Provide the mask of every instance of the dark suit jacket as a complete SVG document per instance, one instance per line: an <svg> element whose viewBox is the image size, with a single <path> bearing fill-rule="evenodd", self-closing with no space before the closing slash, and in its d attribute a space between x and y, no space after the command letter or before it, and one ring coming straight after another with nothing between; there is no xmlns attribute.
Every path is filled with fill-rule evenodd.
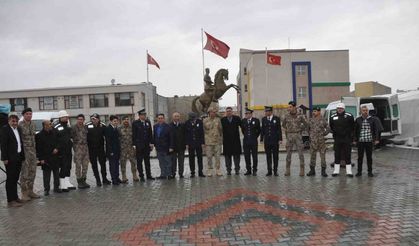
<svg viewBox="0 0 419 246"><path fill-rule="evenodd" d="M241 154L241 150L240 131L241 121L240 117L233 115L230 123L227 117L223 117L221 120L223 132L223 153L226 155L239 155Z"/></svg>
<svg viewBox="0 0 419 246"><path fill-rule="evenodd" d="M261 131L259 119L252 117L251 120L250 125L245 117L242 121L241 127L243 135L244 135L243 141L243 145L258 145L257 139Z"/></svg>
<svg viewBox="0 0 419 246"><path fill-rule="evenodd" d="M179 123L177 127L174 123L173 121L172 123L170 123L171 136L173 140L174 146L174 151L177 152L183 152L185 149L185 124L183 123Z"/></svg>
<svg viewBox="0 0 419 246"><path fill-rule="evenodd" d="M120 153L121 149L120 145L119 132L117 126L115 129L112 125L108 125L105 130L106 144L106 154L108 158L120 158Z"/></svg>
<svg viewBox="0 0 419 246"><path fill-rule="evenodd" d="M277 145L281 140L282 142L282 132L281 127L280 118L276 116L272 116L272 120L270 121L268 120L266 116L262 118L261 139L260 137L261 141L263 141L265 145Z"/></svg>
<svg viewBox="0 0 419 246"><path fill-rule="evenodd" d="M57 135L56 131L53 127L49 132L42 130L36 134L36 151L37 157L39 161L43 160L46 161L47 165L52 168L58 168L58 153L54 155L52 150L57 149L58 151L58 146Z"/></svg>
<svg viewBox="0 0 419 246"><path fill-rule="evenodd" d="M192 147L198 147L206 143L205 142L203 123L201 119L196 119L195 123L191 120L186 121L185 126L185 139L186 145L188 145Z"/></svg>
<svg viewBox="0 0 419 246"><path fill-rule="evenodd" d="M153 141L157 152L160 152L169 153L169 148L173 149L174 145L173 140L171 136L170 126L168 124L164 123L159 127L161 127L161 131L159 136L156 128L160 125L155 123L154 128L154 141Z"/></svg>
<svg viewBox="0 0 419 246"><path fill-rule="evenodd" d="M18 143L14 133L12 129L9 125L5 125L1 130L1 134L0 134L2 138L1 141L1 159L2 161L7 160L12 163L20 162L24 160L25 159L22 138L22 132L20 128L19 127L17 128L19 133L21 145L21 152L22 153L18 154Z"/></svg>
<svg viewBox="0 0 419 246"><path fill-rule="evenodd" d="M153 143L152 136L152 127L150 121L146 120L143 124L140 120L137 120L133 122L132 127L132 144L136 146L137 150L141 149L142 150L150 150L150 149L149 145Z"/></svg>

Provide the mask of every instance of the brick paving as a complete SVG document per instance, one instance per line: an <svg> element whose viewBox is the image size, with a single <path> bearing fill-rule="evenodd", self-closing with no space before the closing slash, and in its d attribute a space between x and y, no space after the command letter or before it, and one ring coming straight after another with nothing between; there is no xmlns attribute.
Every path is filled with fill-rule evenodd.
<svg viewBox="0 0 419 246"><path fill-rule="evenodd" d="M90 189L72 191L67 194L54 194L28 203L22 208L7 208L4 185L0 185L0 245L419 245L419 150L387 148L375 153L374 177L348 178L344 176L323 178L318 174L314 177L298 177L298 157L294 153L291 177L284 177L285 154L280 152L280 177L265 177L266 167L263 154L259 155L259 171L257 177L242 175L190 179L187 164L185 179L149 181L142 183L130 183L126 185L95 187L91 169L89 175ZM42 172L37 170L36 190L42 191ZM157 160L152 160L153 173L156 177L159 173ZM332 161L332 152L327 152L327 160ZM1 173L0 180L5 178ZM329 174L333 171L328 167Z"/></svg>

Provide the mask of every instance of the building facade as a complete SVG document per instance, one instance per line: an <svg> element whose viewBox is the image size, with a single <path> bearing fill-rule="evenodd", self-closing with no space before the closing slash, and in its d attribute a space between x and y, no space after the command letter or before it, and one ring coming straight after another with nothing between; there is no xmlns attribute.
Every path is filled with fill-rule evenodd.
<svg viewBox="0 0 419 246"><path fill-rule="evenodd" d="M101 116L101 120L108 121L109 115L114 115L123 116L127 115L134 119L136 112L140 109L145 108L151 119L158 111L158 96L156 92L156 87L149 83L144 82L137 84L123 84L73 87L50 88L7 91L0 91L0 104L11 104L11 112L21 113L25 107L31 107L34 112L44 112L66 110L69 114L72 122L78 114L83 114L87 116L97 113Z"/></svg>
<svg viewBox="0 0 419 246"><path fill-rule="evenodd" d="M367 97L376 95L380 95L391 94L391 88L375 81L366 81L368 82L363 82L355 83L355 87L354 96L357 97Z"/></svg>
<svg viewBox="0 0 419 246"><path fill-rule="evenodd" d="M304 105L310 108L314 106L319 106L325 108L329 102L338 100L343 96L348 96L350 92L349 63L349 50L341 50L307 51L304 49L280 50L254 50L240 49L240 71L238 77L238 84L241 88L241 92L238 96L238 102L240 113L243 114L245 108L248 107L257 111L263 110L264 105L272 105L276 109L285 108L290 100L296 101L298 105ZM267 64L267 53L280 57L280 65L275 65Z"/></svg>

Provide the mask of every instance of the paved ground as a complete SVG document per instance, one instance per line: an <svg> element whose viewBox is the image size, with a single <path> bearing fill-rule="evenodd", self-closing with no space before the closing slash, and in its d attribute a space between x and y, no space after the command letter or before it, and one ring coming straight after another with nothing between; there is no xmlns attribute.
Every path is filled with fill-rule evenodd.
<svg viewBox="0 0 419 246"><path fill-rule="evenodd" d="M4 184L0 188L0 245L186 245L334 245L364 245L368 244L385 245L395 244L404 245L419 245L419 150L387 148L375 153L375 177L348 178L344 176L323 178L318 175L314 177L299 177L295 159L291 177L283 177L285 153L280 154L280 177L265 177L266 169L263 155L259 155L260 169L257 177L246 177L242 175L189 179L188 171L184 180L152 181L118 186L94 187L88 190L73 191L68 194L54 194L29 203L21 208L10 209L6 206ZM41 173L37 172L37 189L42 190ZM157 162L153 160L153 174L158 175ZM332 153L328 153L327 159L332 161ZM94 183L90 176L90 184ZM2 181L5 175L0 175Z"/></svg>

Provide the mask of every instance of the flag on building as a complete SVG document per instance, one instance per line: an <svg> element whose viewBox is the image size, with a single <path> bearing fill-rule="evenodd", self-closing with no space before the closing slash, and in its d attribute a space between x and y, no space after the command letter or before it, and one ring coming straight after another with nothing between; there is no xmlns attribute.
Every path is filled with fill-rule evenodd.
<svg viewBox="0 0 419 246"><path fill-rule="evenodd" d="M205 49L210 51L224 58L227 58L229 51L230 47L228 45L221 41L215 38L209 34L205 32L205 33L207 37L207 42L204 48Z"/></svg>
<svg viewBox="0 0 419 246"><path fill-rule="evenodd" d="M149 54L147 52L147 63L153 65L154 65L158 68L160 69L160 67L156 60Z"/></svg>
<svg viewBox="0 0 419 246"><path fill-rule="evenodd" d="M267 53L267 63L273 65L281 65L281 56L278 56Z"/></svg>

